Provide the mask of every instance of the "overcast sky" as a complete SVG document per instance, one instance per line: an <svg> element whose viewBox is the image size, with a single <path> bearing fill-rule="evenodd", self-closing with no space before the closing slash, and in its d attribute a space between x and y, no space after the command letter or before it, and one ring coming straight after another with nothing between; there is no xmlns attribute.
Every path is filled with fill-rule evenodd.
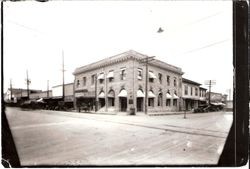
<svg viewBox="0 0 250 169"><path fill-rule="evenodd" d="M233 73L232 58L232 1L178 1L136 1L132 2L126 1L113 2L109 1L72 1L58 1L45 3L35 2L4 2L4 86L5 92L8 87L12 78L13 87L18 88L26 88L25 80L26 76L26 70L28 70L31 83L30 88L47 90L47 79L51 87L62 83L62 51L64 51L65 65L65 83L73 82L74 78L72 74L75 68L81 66L130 50L134 50L149 56L154 56L158 59L181 68L184 73L183 77L204 84L204 80L216 80L216 85L212 87L212 91L226 93L227 89L232 88ZM161 33L156 33L160 26L164 31Z"/></svg>

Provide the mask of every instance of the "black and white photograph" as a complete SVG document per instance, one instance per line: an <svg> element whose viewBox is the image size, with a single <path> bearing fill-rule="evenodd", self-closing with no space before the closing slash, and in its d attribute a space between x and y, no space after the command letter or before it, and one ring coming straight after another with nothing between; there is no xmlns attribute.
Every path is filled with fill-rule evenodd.
<svg viewBox="0 0 250 169"><path fill-rule="evenodd" d="M3 1L2 5L3 47L3 91L2 96L4 104L6 117L17 158L21 166L29 167L36 166L195 166L220 165L221 158L233 124L234 92L234 67L233 63L234 53L233 1ZM2 158L2 164L11 165L10 160Z"/></svg>

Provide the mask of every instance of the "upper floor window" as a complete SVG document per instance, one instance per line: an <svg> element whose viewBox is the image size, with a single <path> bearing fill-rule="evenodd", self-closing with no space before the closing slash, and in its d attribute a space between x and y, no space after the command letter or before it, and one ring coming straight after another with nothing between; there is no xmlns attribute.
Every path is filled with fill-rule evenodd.
<svg viewBox="0 0 250 169"><path fill-rule="evenodd" d="M86 81L87 81L86 77L83 77L83 86L86 86Z"/></svg>
<svg viewBox="0 0 250 169"><path fill-rule="evenodd" d="M121 80L125 80L126 78L126 68L121 68L121 70L120 74Z"/></svg>
<svg viewBox="0 0 250 169"><path fill-rule="evenodd" d="M80 85L80 80L77 80L76 83L76 87L79 87Z"/></svg>
<svg viewBox="0 0 250 169"><path fill-rule="evenodd" d="M186 85L184 85L184 94L187 95L188 95L188 86Z"/></svg>
<svg viewBox="0 0 250 169"><path fill-rule="evenodd" d="M138 75L137 76L138 80L142 80L142 69L140 68L138 68Z"/></svg>
<svg viewBox="0 0 250 169"><path fill-rule="evenodd" d="M167 75L167 83L168 87L170 84L170 77L171 76Z"/></svg>
<svg viewBox="0 0 250 169"><path fill-rule="evenodd" d="M109 82L113 82L114 80L114 71L112 69L111 72L110 70L107 76L107 77L109 80Z"/></svg>
<svg viewBox="0 0 250 169"><path fill-rule="evenodd" d="M104 73L103 72L99 74L97 78L100 82L101 85L104 81Z"/></svg>
<svg viewBox="0 0 250 169"><path fill-rule="evenodd" d="M175 76L173 82L175 88L177 85L177 81Z"/></svg>
<svg viewBox="0 0 250 169"><path fill-rule="evenodd" d="M154 82L154 79L157 78L153 72L151 71L149 71L149 82Z"/></svg>
<svg viewBox="0 0 250 169"><path fill-rule="evenodd" d="M91 78L91 85L94 85L95 81L95 75L92 75Z"/></svg>
<svg viewBox="0 0 250 169"><path fill-rule="evenodd" d="M195 96L198 96L198 88L195 88Z"/></svg>
<svg viewBox="0 0 250 169"><path fill-rule="evenodd" d="M193 94L193 87L189 87L191 88L191 97Z"/></svg>
<svg viewBox="0 0 250 169"><path fill-rule="evenodd" d="M159 73L158 74L159 83L162 84L162 75L163 74Z"/></svg>

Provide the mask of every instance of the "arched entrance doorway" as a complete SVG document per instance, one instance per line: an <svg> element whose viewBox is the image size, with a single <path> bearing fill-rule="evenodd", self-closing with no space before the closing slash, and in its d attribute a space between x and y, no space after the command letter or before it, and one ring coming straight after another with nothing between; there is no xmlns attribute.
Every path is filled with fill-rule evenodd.
<svg viewBox="0 0 250 169"><path fill-rule="evenodd" d="M118 95L119 99L119 108L121 112L126 112L127 110L127 91L124 89L122 89Z"/></svg>
<svg viewBox="0 0 250 169"><path fill-rule="evenodd" d="M98 96L99 104L101 108L105 106L105 95L104 91L101 91Z"/></svg>
<svg viewBox="0 0 250 169"><path fill-rule="evenodd" d="M115 103L115 94L113 90L110 90L108 93L107 97L108 99L108 107L113 107Z"/></svg>
<svg viewBox="0 0 250 169"><path fill-rule="evenodd" d="M143 111L143 107L144 103L143 105L144 101L143 101L145 96L144 92L140 89L137 91L137 105L136 103L137 107L137 111L139 112Z"/></svg>

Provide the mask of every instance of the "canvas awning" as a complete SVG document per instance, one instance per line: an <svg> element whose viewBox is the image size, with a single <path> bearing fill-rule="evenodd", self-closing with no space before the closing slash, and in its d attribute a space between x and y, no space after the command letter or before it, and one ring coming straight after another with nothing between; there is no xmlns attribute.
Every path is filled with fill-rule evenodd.
<svg viewBox="0 0 250 169"><path fill-rule="evenodd" d="M157 78L153 72L149 72L149 78L152 78L156 79Z"/></svg>
<svg viewBox="0 0 250 169"><path fill-rule="evenodd" d="M102 92L98 95L98 98L105 98L105 94L106 93Z"/></svg>
<svg viewBox="0 0 250 169"><path fill-rule="evenodd" d="M145 97L145 94L141 91L143 90L138 90L137 93L137 97L140 98Z"/></svg>
<svg viewBox="0 0 250 169"><path fill-rule="evenodd" d="M118 97L127 97L127 91L124 89L122 89L118 95Z"/></svg>
<svg viewBox="0 0 250 169"><path fill-rule="evenodd" d="M166 98L169 99L173 97L168 93L166 93Z"/></svg>
<svg viewBox="0 0 250 169"><path fill-rule="evenodd" d="M114 72L112 71L110 71L107 76L107 78L113 78L114 76Z"/></svg>
<svg viewBox="0 0 250 169"><path fill-rule="evenodd" d="M102 74L99 74L97 78L98 80L103 79L104 79L104 73L100 73Z"/></svg>
<svg viewBox="0 0 250 169"><path fill-rule="evenodd" d="M114 91L110 91L107 96L107 97L112 98L116 97L115 96Z"/></svg>
<svg viewBox="0 0 250 169"><path fill-rule="evenodd" d="M148 94L148 98L155 98L156 97L152 91L149 91Z"/></svg>
<svg viewBox="0 0 250 169"><path fill-rule="evenodd" d="M178 99L179 98L175 93L173 97L174 99Z"/></svg>

